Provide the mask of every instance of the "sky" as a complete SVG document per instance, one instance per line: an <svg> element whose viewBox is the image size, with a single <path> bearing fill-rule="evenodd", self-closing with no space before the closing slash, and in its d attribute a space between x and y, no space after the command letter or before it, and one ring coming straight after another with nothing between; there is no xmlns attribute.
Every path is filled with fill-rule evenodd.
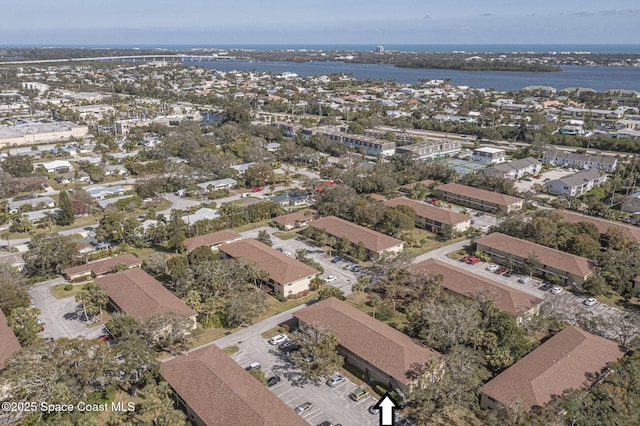
<svg viewBox="0 0 640 426"><path fill-rule="evenodd" d="M0 45L72 45L77 46L100 45L172 45L189 44L210 46L240 44L468 44L640 44L640 2L636 0L540 0L523 2L518 0L286 0L110 0L97 2L92 0L3 0L0 17Z"/></svg>

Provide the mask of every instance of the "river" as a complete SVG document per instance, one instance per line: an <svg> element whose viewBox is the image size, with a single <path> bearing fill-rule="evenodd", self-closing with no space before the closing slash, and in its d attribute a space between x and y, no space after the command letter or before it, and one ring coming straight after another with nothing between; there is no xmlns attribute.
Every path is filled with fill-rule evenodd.
<svg viewBox="0 0 640 426"><path fill-rule="evenodd" d="M516 91L528 86L549 86L559 90L574 87L590 88L599 92L614 89L634 90L640 92L640 67L562 66L562 72L534 73L530 72L478 71L445 70L439 69L417 69L401 68L385 64L358 64L339 62L307 62L303 63L241 60L221 60L217 61L184 62L185 65L197 65L222 71L230 71L235 70L277 73L290 72L302 76L324 75L346 73L360 80L370 79L383 80L391 80L401 83L416 84L421 79L450 79L453 84L487 89L491 88L501 91Z"/></svg>

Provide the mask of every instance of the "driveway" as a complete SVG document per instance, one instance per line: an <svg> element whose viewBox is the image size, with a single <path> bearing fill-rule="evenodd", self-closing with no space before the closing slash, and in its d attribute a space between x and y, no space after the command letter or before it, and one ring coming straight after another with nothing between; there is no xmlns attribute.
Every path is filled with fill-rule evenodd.
<svg viewBox="0 0 640 426"><path fill-rule="evenodd" d="M103 327L99 326L88 328L85 321L81 305L76 302L74 297L69 297L62 299L56 299L51 293L50 288L54 286L66 282L61 278L38 283L32 286L29 290L32 302L35 305L42 311L39 317L45 324L45 328L41 335L43 337L51 337L56 339L62 337L73 338L77 337L96 338L105 333Z"/></svg>

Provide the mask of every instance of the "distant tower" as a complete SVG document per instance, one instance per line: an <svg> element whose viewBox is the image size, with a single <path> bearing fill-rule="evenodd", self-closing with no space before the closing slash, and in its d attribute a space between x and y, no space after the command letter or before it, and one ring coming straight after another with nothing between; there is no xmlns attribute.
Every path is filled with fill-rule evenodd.
<svg viewBox="0 0 640 426"><path fill-rule="evenodd" d="M376 53L384 53L384 46L380 45L378 45L375 50Z"/></svg>

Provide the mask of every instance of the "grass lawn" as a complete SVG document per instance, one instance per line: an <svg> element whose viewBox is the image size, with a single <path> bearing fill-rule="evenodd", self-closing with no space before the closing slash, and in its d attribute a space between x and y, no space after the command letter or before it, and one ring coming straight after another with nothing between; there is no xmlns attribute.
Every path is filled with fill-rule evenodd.
<svg viewBox="0 0 640 426"><path fill-rule="evenodd" d="M150 257L152 254L160 252L154 248L146 247L142 247L144 248L137 248L133 250L134 254L142 261L146 260L149 256Z"/></svg>
<svg viewBox="0 0 640 426"><path fill-rule="evenodd" d="M235 330L240 329L228 330L216 328L203 329L199 324L197 336L193 339L191 341L189 345L189 350L194 348L213 341L218 339L222 337L226 334Z"/></svg>
<svg viewBox="0 0 640 426"><path fill-rule="evenodd" d="M286 302L281 302L271 296L268 297L265 304L266 306L266 310L264 314L260 318L256 320L256 322L273 316L277 314L288 310L292 308L305 303L315 298L317 293L312 292L307 296L302 298L296 299L287 300Z"/></svg>
<svg viewBox="0 0 640 426"><path fill-rule="evenodd" d="M260 222L250 223L237 227L231 229L238 233L250 230L269 225L271 221L271 219L266 219Z"/></svg>
<svg viewBox="0 0 640 426"><path fill-rule="evenodd" d="M293 239L299 236L299 235L296 231L286 232L278 231L273 233L273 235L282 240L288 240Z"/></svg>
<svg viewBox="0 0 640 426"><path fill-rule="evenodd" d="M81 291L87 283L73 285L72 289L68 291L63 288L68 284L66 283L64 284L56 285L50 289L52 295L57 299L63 299L69 297L73 297Z"/></svg>
<svg viewBox="0 0 640 426"><path fill-rule="evenodd" d="M239 347L235 345L231 346L230 346L223 349L223 352L230 356L235 353L239 351Z"/></svg>
<svg viewBox="0 0 640 426"><path fill-rule="evenodd" d="M602 295L596 297L597 301L626 311L635 311L636 313L640 313L640 299L637 297L632 297L628 302L621 296L617 294L614 294L609 297Z"/></svg>
<svg viewBox="0 0 640 426"><path fill-rule="evenodd" d="M423 229L415 228L415 229L402 235L401 239L405 241L405 246L407 249L414 257L428 252L450 244L465 240L468 237L462 236L446 241L439 240L436 235Z"/></svg>
<svg viewBox="0 0 640 426"><path fill-rule="evenodd" d="M89 328L93 328L107 324L112 318L110 314L105 310L103 308L102 317L102 321L97 321L92 323L87 326ZM100 315L96 316L99 320L100 316Z"/></svg>
<svg viewBox="0 0 640 426"><path fill-rule="evenodd" d="M400 331L404 330L408 322L406 315L397 311L392 311L388 318L383 319L378 315L380 307L376 307L376 319ZM355 294L347 295L346 301L352 306L370 316L373 314L373 308L367 304L368 298L365 294L364 304L360 303ZM391 312L393 306L389 305L390 310Z"/></svg>

